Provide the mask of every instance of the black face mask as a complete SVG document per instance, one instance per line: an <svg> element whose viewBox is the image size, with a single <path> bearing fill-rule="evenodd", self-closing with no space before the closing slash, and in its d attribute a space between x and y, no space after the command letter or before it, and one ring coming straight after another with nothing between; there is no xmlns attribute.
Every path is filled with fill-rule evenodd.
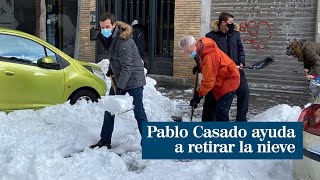
<svg viewBox="0 0 320 180"><path fill-rule="evenodd" d="M234 30L234 24L233 23L231 24L227 24L227 26L229 30L229 32L233 32Z"/></svg>

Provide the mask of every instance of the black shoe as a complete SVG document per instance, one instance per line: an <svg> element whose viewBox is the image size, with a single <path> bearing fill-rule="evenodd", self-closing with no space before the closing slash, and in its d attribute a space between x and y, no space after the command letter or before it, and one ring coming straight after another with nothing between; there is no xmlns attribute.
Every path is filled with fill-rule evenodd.
<svg viewBox="0 0 320 180"><path fill-rule="evenodd" d="M100 141L99 142L95 144L90 146L91 149L93 149L97 147L99 148L103 147L107 147L109 149L113 148L112 147L110 143L106 141L100 139Z"/></svg>

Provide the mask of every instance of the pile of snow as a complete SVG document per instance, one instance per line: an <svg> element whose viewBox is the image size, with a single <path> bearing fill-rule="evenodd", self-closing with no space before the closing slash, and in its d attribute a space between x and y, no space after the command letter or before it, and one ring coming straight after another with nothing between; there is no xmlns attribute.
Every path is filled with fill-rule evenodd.
<svg viewBox="0 0 320 180"><path fill-rule="evenodd" d="M147 116L149 121L173 121L171 120L171 116L175 111L175 103L168 98L163 96L160 92L156 90L155 86L157 82L153 79L149 77L146 77L147 84L144 87L144 93L143 95L144 97L143 101ZM105 60L100 61L97 65L106 73L108 70L109 65L109 61L105 59ZM110 78L107 78L106 81L108 87L111 87L111 82ZM145 68L145 73L146 75L147 71ZM128 93L127 96L129 96Z"/></svg>
<svg viewBox="0 0 320 180"><path fill-rule="evenodd" d="M296 106L294 106L292 107L286 104L279 104L257 115L251 119L250 120L250 121L257 122L261 121L272 122L293 122L297 121L299 116L301 112L302 111L300 107Z"/></svg>
<svg viewBox="0 0 320 180"><path fill-rule="evenodd" d="M97 149L89 149L88 146L98 141L103 119L103 114L105 110L116 112L130 108L132 99L128 96L105 96L97 103L80 102L72 106L66 103L37 110L29 110L15 111L8 114L0 113L0 179L97 179L171 179L254 179L291 179L292 166L290 160L196 160L183 162L171 160L141 160L140 135L132 111L127 113L116 116L112 144L114 149L110 150L105 148ZM144 93L144 103L147 115L150 121L170 121L170 114L174 105L168 98L162 96L155 88L156 81L148 77ZM287 105L279 105L264 112L254 117L254 121L262 120L267 121L293 121L297 119L300 110L296 107L291 107ZM71 157L63 158L71 153L75 152L84 149L83 153L74 153ZM115 153L124 153L121 157Z"/></svg>

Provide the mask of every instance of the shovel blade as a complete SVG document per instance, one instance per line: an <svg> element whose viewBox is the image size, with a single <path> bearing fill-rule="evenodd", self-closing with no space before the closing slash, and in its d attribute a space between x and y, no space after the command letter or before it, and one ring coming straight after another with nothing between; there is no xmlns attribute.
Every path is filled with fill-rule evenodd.
<svg viewBox="0 0 320 180"><path fill-rule="evenodd" d="M176 122L182 122L182 116L171 116L171 119Z"/></svg>
<svg viewBox="0 0 320 180"><path fill-rule="evenodd" d="M270 57L266 57L266 58L248 67L251 69L262 69L276 61L274 58Z"/></svg>

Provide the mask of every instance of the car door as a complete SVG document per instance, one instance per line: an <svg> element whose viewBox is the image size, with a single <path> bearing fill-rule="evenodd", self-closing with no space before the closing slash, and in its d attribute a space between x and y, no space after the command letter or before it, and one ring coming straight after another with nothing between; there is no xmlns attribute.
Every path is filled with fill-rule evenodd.
<svg viewBox="0 0 320 180"><path fill-rule="evenodd" d="M32 40L22 37L12 35L0 34L0 106L0 110L8 110L32 108L39 108L50 105L61 103L64 91L64 74L63 70L48 69L37 66L37 60L47 56L52 56L57 62L57 56L51 50Z"/></svg>

